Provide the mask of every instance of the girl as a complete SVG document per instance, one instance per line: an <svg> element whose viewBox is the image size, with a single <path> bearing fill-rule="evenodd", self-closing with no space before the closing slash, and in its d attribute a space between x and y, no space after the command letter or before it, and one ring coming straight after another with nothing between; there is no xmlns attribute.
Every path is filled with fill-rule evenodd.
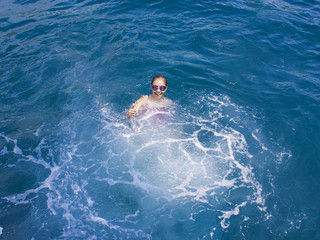
<svg viewBox="0 0 320 240"><path fill-rule="evenodd" d="M163 96L166 91L168 87L167 85L167 81L165 77L161 75L155 75L157 76L153 77L151 85L152 93L151 95L147 95L143 96L134 103L129 110L126 115L128 119L132 119L135 115L140 114L149 110L163 111L168 107L171 105L171 100Z"/></svg>

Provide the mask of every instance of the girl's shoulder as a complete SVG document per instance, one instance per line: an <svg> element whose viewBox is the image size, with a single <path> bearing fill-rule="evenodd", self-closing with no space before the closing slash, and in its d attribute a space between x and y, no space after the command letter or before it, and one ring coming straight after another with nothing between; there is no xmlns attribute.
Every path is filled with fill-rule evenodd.
<svg viewBox="0 0 320 240"><path fill-rule="evenodd" d="M148 99L148 95L144 95L135 102L139 103L145 103Z"/></svg>
<svg viewBox="0 0 320 240"><path fill-rule="evenodd" d="M139 109L141 107L145 105L148 99L148 97L149 96L145 95L140 98L134 103L135 107Z"/></svg>

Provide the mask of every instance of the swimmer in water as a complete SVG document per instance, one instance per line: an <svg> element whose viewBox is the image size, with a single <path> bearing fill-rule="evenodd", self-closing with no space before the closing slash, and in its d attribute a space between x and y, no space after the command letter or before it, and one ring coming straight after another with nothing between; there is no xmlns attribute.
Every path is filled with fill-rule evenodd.
<svg viewBox="0 0 320 240"><path fill-rule="evenodd" d="M163 96L167 89L168 89L167 82L166 78L164 76L160 75L156 75L152 80L151 84L152 94L143 96L134 103L132 105L126 115L128 119L129 119L133 118L136 114L140 113L149 109L154 109L163 110L171 105L171 100Z"/></svg>

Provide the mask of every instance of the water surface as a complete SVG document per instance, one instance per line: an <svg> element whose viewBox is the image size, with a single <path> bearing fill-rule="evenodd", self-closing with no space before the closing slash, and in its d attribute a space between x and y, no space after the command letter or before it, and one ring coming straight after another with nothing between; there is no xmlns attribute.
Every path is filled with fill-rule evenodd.
<svg viewBox="0 0 320 240"><path fill-rule="evenodd" d="M0 29L1 33L0 70L1 113L0 120L0 239L300 239L320 239L319 179L320 103L320 44L319 1L196 1L98 1L5 1L0 2ZM164 119L128 120L124 116L132 103L142 95L150 94L150 81L157 73L167 76L169 87L166 95L175 103Z"/></svg>

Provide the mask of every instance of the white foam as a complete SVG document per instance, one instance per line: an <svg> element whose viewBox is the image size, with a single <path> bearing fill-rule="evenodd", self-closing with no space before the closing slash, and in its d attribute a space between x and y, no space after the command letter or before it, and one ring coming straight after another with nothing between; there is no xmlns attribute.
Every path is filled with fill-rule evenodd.
<svg viewBox="0 0 320 240"><path fill-rule="evenodd" d="M14 145L15 143L14 147L13 152L18 155L23 155L22 151L17 145L17 140L14 140Z"/></svg>
<svg viewBox="0 0 320 240"><path fill-rule="evenodd" d="M16 139L12 139L8 137L1 133L0 132L0 137L3 137L8 145L9 142L13 142L14 144L13 152L16 154L21 155L23 155L22 151L17 145L17 141ZM9 153L7 146L5 145L1 152L1 154L5 154Z"/></svg>
<svg viewBox="0 0 320 240"><path fill-rule="evenodd" d="M7 147L8 146L4 146L4 148L2 149L0 153L2 154L0 155L8 154L9 153Z"/></svg>
<svg viewBox="0 0 320 240"><path fill-rule="evenodd" d="M132 218L137 217L140 213L140 212L138 209L134 214L130 214L126 216L125 217L126 220L130 218Z"/></svg>
<svg viewBox="0 0 320 240"><path fill-rule="evenodd" d="M13 195L7 197L3 197L3 199L4 199L15 204L25 204L30 203L33 199L37 198L37 193L43 189L48 189L53 190L52 187L52 182L54 178L55 178L59 171L59 167L55 167L51 169L52 171L51 173L44 182L40 183L40 186L34 189L29 189L24 192L19 194ZM47 193L48 198L47 202L48 210L49 208L54 215L56 214L56 213L52 206L53 205L52 203L53 199L57 199L58 198L53 198L50 196L54 193L52 192L48 192L50 193ZM29 197L31 194L35 194L35 196L31 198ZM59 194L58 199L61 199L61 196Z"/></svg>
<svg viewBox="0 0 320 240"><path fill-rule="evenodd" d="M222 211L223 215L218 218L222 219L221 223L221 227L225 229L229 227L230 223L226 223L227 218L228 219L230 219L231 216L235 215L239 215L240 211L240 208L245 206L248 203L244 202L241 204L236 206L233 210L227 211Z"/></svg>
<svg viewBox="0 0 320 240"><path fill-rule="evenodd" d="M38 137L40 133L40 132L44 126L44 124L40 126L33 134Z"/></svg>
<svg viewBox="0 0 320 240"><path fill-rule="evenodd" d="M89 207L92 207L94 202L93 201L90 197L87 197L87 202Z"/></svg>
<svg viewBox="0 0 320 240"><path fill-rule="evenodd" d="M79 195L77 194L82 191L78 184L72 184L71 186L75 195Z"/></svg>
<svg viewBox="0 0 320 240"><path fill-rule="evenodd" d="M59 190L53 191L55 190L54 183L55 178L56 179L60 172L60 168L62 167L55 166L51 169L51 173L49 176L44 182L42 185L43 188L47 188L51 190L50 192L46 194L48 198L47 201L47 205L48 209L52 212L53 216L57 214L55 210L55 203L59 202L60 199L62 199L61 193Z"/></svg>
<svg viewBox="0 0 320 240"><path fill-rule="evenodd" d="M214 109L210 109L208 115L212 117L211 119L189 115L191 122L171 124L174 126L179 126L188 124L197 126L198 130L190 134L180 133L175 129L169 129L170 134L161 138L148 135L143 136L143 132L139 132L141 138L145 139L137 145L136 153L146 153L149 151L154 151L155 146L161 146L166 152L165 156L158 157L154 160L160 162L156 172L148 168L146 172L140 172L141 175L148 174L153 175L156 179L158 175L166 175L167 179L166 186L174 199L182 199L190 198L197 202L211 204L212 200L211 197L216 195L216 191L222 188L226 188L230 191L237 188L239 184L242 186L252 190L251 194L247 196L248 201L255 203L260 211L266 211L265 200L262 195L262 186L255 178L252 167L241 162L238 158L239 154L248 159L252 159L253 155L249 153L246 138L240 131L230 127L225 127L220 125L216 122L219 118L229 116L233 123L237 124L236 117L221 114L222 110L217 110L217 108L232 107L234 112L240 112L245 110L239 110L227 97L220 99L216 96L204 98L198 104L207 104ZM224 229L228 227L226 220L232 216L239 214L240 208L247 205L247 201L243 201L238 203L234 208L228 211L223 211L221 225ZM198 138L198 134L204 130L210 132L215 136L220 138L220 140L211 145L205 144ZM256 140L264 151L268 151L268 148L258 138L254 132L251 136ZM197 151L191 152L184 147L193 145ZM172 145L176 146L174 154L168 151ZM130 143L130 138L136 139L137 135L126 135ZM220 167L217 173L215 165ZM213 102L208 104L208 99ZM140 158L133 161L141 161ZM228 176L234 176L231 180ZM238 129L245 129L245 126ZM194 154L198 152L202 154Z"/></svg>
<svg viewBox="0 0 320 240"><path fill-rule="evenodd" d="M90 215L88 216L91 221L95 222L108 227L110 229L115 229L115 230L119 229L119 226L114 225L110 223L105 219L97 216L93 216L92 214L88 214Z"/></svg>
<svg viewBox="0 0 320 240"><path fill-rule="evenodd" d="M277 154L277 161L279 164L283 162L283 160L286 160L291 158L292 156L293 155L289 152L281 152Z"/></svg>
<svg viewBox="0 0 320 240"><path fill-rule="evenodd" d="M266 151L269 149L266 147L265 146L258 138L253 132L252 134L253 138L258 142L259 142L259 143L262 147L263 150Z"/></svg>
<svg viewBox="0 0 320 240"><path fill-rule="evenodd" d="M204 211L214 211L220 218L220 224L223 229L229 228L228 220L233 216L240 214L243 207L255 204L260 211L267 211L262 193L262 185L256 180L253 167L249 163L255 160L248 150L245 127L241 125L240 117L235 114L240 114L244 111L232 103L228 97L209 96L199 98L199 105L205 105L209 109L206 115L198 115L191 112L187 113L178 120L155 125L150 122L145 125L136 124L133 131L127 121L113 113L110 105L104 105L101 111L103 127L90 139L81 140L75 139L75 146L61 146L61 166L51 166L39 159L30 156L29 160L42 165L51 170L51 173L36 191L45 188L49 190L48 194L47 207L54 215L63 212L63 216L68 222L65 230L66 237L69 229L82 228L83 218L78 220L73 214L75 212L87 220L86 224L95 223L118 231L138 233L137 229L129 229L120 226L139 226L143 224L146 205L142 205L130 212L126 212L121 216L117 215L110 220L98 212L96 206L103 203L98 193L86 192L86 186L90 189L96 189L89 184L101 184L106 190L111 189L126 188L141 190L141 202L147 201L160 203L147 207L154 215L151 221L160 221L158 215L162 217L174 217L175 205L184 207L185 215L189 214L190 219ZM245 188L244 195L234 203L227 204L232 193L237 188ZM86 143L94 145L96 150L82 155L78 148ZM257 133L252 133L248 129L250 137L259 142L260 148L267 152L267 148ZM220 226L211 229L206 235L213 237L215 232ZM116 205L117 196L110 196L110 200ZM231 123L226 123L220 118L229 118ZM20 196L21 200L25 200L28 192ZM149 122L151 118L143 118L139 120ZM166 204L170 205L170 211L166 208ZM109 209L111 217L114 209ZM100 143L104 150L99 151ZM230 112L223 108L231 108ZM41 140L41 144L45 144L45 140ZM204 132L208 133L208 139Z"/></svg>

